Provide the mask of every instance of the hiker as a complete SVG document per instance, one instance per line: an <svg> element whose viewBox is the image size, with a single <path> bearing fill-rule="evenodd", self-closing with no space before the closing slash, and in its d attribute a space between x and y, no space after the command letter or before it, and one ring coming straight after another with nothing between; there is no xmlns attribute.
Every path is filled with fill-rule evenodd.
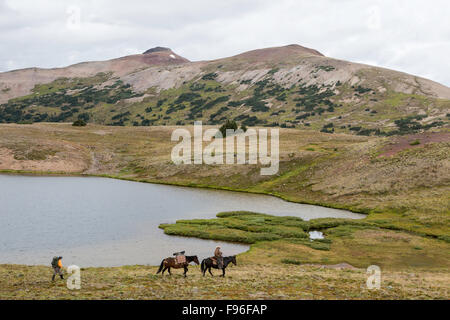
<svg viewBox="0 0 450 320"><path fill-rule="evenodd" d="M186 262L186 260L185 251L180 251L182 252L177 252L173 254L175 257L177 265L178 264L185 264Z"/></svg>
<svg viewBox="0 0 450 320"><path fill-rule="evenodd" d="M220 249L222 249L218 246L217 246L214 252L214 258L215 258L219 269L222 269L223 267L223 255Z"/></svg>
<svg viewBox="0 0 450 320"><path fill-rule="evenodd" d="M59 275L61 279L64 279L63 272L63 266L61 260L64 258L62 257L54 257L51 264L53 269L54 273L52 277L52 281L54 281L57 274L58 275Z"/></svg>

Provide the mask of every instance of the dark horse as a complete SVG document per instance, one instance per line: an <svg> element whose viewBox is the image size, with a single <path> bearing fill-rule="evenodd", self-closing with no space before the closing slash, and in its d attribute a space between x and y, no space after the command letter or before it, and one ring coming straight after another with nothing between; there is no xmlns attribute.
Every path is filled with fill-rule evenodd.
<svg viewBox="0 0 450 320"><path fill-rule="evenodd" d="M177 264L176 259L171 257L169 258L164 259L161 263L161 264L157 273L158 275L162 270L162 275L167 270L170 275L172 275L171 272L171 268L177 269L184 268L184 277L186 277L186 273L188 272L188 267L189 263L193 262L198 265L200 264L197 256L186 256L186 263L182 264Z"/></svg>
<svg viewBox="0 0 450 320"><path fill-rule="evenodd" d="M207 270L213 277L212 271L211 273L211 268L219 269L217 264L215 264L212 258L207 258L202 261L201 266L201 270L203 274L204 277ZM236 256L230 256L228 257L224 257L223 260L223 264L222 273L223 271L222 277L225 277L225 270L230 263L233 263L236 267L237 263L236 260Z"/></svg>

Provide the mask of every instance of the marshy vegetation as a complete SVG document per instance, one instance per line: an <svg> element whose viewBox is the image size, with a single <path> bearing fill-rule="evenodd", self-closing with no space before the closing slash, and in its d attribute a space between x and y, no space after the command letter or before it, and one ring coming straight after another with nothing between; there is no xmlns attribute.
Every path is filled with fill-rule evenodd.
<svg viewBox="0 0 450 320"><path fill-rule="evenodd" d="M440 263L446 265L450 262L448 255L440 255L440 251L449 245L446 239L439 240L414 233L368 219L359 220L347 219L325 218L306 221L296 217L281 217L251 212L238 211L219 213L216 219L204 219L180 220L173 224L164 224L160 226L166 234L181 236L252 244L252 249L245 256L255 257L255 251L271 260L286 264L327 263L328 264L346 262L358 267L362 267L375 264L388 268L401 267L415 267L427 265L431 268L440 268ZM327 236L323 239L310 240L308 232L319 230ZM398 251L403 253L401 257L392 256ZM261 256L256 261L264 261ZM359 252L358 256L354 256L355 252ZM391 249L386 251L386 245Z"/></svg>

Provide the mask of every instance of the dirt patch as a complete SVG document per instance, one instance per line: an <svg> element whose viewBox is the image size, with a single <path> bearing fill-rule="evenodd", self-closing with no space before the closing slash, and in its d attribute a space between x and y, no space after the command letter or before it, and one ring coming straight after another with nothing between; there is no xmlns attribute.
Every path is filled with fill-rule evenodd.
<svg viewBox="0 0 450 320"><path fill-rule="evenodd" d="M306 266L319 267L321 268L330 269L342 270L345 269L356 270L357 268L347 263L338 263L340 264L330 265L311 264L306 264L302 266Z"/></svg>
<svg viewBox="0 0 450 320"><path fill-rule="evenodd" d="M32 171L43 172L54 172L77 173L86 170L87 166L82 156L74 152L72 153L68 152L57 154L49 154L43 159L37 158L34 160L23 158L18 158L11 149L4 148L0 148L0 170Z"/></svg>
<svg viewBox="0 0 450 320"><path fill-rule="evenodd" d="M450 142L450 132L430 132L428 133L423 133L411 135L404 136L400 136L393 139L389 145L385 147L383 151L378 157L389 157L394 155L401 151L409 149L422 147L429 143Z"/></svg>

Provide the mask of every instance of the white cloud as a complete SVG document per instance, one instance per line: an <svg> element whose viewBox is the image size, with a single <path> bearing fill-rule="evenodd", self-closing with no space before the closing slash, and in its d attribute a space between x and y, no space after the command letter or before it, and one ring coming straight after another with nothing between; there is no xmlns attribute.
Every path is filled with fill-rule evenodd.
<svg viewBox="0 0 450 320"><path fill-rule="evenodd" d="M267 0L189 1L173 0L169 2L162 2L143 0L85 0L66 2L55 0L0 0L0 43L0 71L33 66L48 67L62 66L88 60L104 60L128 54L139 53L158 45L172 48L175 52L192 60L203 60L219 58L258 48L296 43L316 49L329 56L350 61L369 63L426 77L450 86L450 25L447 20L450 15L450 3L445 0L426 1L422 0L371 0L367 1L347 0L338 1L326 0L307 1L291 0L271 1ZM79 20L74 14L69 8L79 8Z"/></svg>

